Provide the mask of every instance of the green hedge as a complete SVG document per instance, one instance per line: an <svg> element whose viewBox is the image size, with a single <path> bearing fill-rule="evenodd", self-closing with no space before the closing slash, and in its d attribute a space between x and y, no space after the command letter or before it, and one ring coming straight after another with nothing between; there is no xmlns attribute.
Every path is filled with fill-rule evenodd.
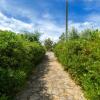
<svg viewBox="0 0 100 100"><path fill-rule="evenodd" d="M61 41L57 44L54 50L55 54L60 62L64 65L65 70L69 71L69 72L72 76L78 83L79 84L81 85L84 91L85 96L89 99L87 100L100 100L100 40L99 35L98 37L92 38L92 37L88 39L86 38L71 39L66 42L62 41Z"/></svg>
<svg viewBox="0 0 100 100"><path fill-rule="evenodd" d="M17 92L21 90L25 83L27 78L31 72L32 69L36 67L34 66L39 63L40 59L41 60L45 53L45 51L41 44L37 41L37 42L35 41L31 42L25 39L22 35L13 33L13 32L4 31L0 31L0 100L14 100L14 98Z"/></svg>

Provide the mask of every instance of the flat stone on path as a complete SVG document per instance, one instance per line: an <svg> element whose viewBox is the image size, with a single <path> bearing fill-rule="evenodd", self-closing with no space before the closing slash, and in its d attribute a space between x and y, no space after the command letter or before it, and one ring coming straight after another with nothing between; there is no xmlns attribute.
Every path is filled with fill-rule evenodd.
<svg viewBox="0 0 100 100"><path fill-rule="evenodd" d="M86 100L83 95L81 88L77 85L75 83L71 78L69 74L66 72L64 70L60 63L59 63L54 55L55 54L51 52L47 52L43 61L41 64L37 66L37 70L36 71L31 77L31 78L27 84L27 87L20 93L18 95L16 99L17 100Z"/></svg>

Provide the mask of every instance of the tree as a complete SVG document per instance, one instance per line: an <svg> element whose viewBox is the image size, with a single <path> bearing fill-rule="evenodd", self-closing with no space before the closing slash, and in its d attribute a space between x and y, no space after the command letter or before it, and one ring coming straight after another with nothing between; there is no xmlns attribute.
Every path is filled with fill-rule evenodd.
<svg viewBox="0 0 100 100"><path fill-rule="evenodd" d="M100 33L98 29L94 30L88 29L85 30L81 32L81 37L87 39L94 40L100 38Z"/></svg>
<svg viewBox="0 0 100 100"><path fill-rule="evenodd" d="M53 41L49 38L45 40L44 43L45 46L47 51L52 51L53 45Z"/></svg>
<svg viewBox="0 0 100 100"><path fill-rule="evenodd" d="M59 37L60 41L64 40L65 38L65 33L61 33L63 34Z"/></svg>
<svg viewBox="0 0 100 100"><path fill-rule="evenodd" d="M35 42L39 42L39 40L41 35L42 34L37 31L33 32L35 33L27 33L23 34L23 37L27 39L28 41L32 42L37 41Z"/></svg>
<svg viewBox="0 0 100 100"><path fill-rule="evenodd" d="M73 26L72 29L69 34L69 38L71 39L75 39L79 38L78 32Z"/></svg>

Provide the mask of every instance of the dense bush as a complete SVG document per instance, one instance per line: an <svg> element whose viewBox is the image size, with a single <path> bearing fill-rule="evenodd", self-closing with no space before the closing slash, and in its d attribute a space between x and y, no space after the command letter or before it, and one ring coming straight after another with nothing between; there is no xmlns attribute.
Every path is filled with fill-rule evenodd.
<svg viewBox="0 0 100 100"><path fill-rule="evenodd" d="M31 42L35 41L39 41L39 39L41 35L38 31L35 31L34 35L33 33L26 33L22 34L22 38L23 37L27 40Z"/></svg>
<svg viewBox="0 0 100 100"><path fill-rule="evenodd" d="M68 70L76 81L81 85L84 91L85 95L88 99L89 100L100 100L100 36L100 32L96 30L97 31L90 31L90 32L86 34L82 34L80 37L81 38L73 39L69 39L67 42L61 41L57 44L54 51L55 51L56 56L57 56L59 61L64 65L66 71L67 70Z"/></svg>
<svg viewBox="0 0 100 100"><path fill-rule="evenodd" d="M16 93L23 87L26 80L26 79L31 72L31 70L36 66L34 65L38 64L41 59L44 55L45 51L41 44L37 41L30 41L25 38L24 39L24 34L22 35L13 33L13 32L4 31L0 31L0 100L12 100Z"/></svg>
<svg viewBox="0 0 100 100"><path fill-rule="evenodd" d="M44 41L44 45L47 51L52 51L53 47L53 41L49 38Z"/></svg>

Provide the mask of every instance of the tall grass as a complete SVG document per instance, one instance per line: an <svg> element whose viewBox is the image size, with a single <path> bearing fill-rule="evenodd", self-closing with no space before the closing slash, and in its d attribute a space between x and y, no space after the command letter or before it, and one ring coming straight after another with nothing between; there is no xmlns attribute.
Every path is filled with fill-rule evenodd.
<svg viewBox="0 0 100 100"><path fill-rule="evenodd" d="M79 85L81 85L82 88L87 99L90 100L100 100L100 31L96 30L85 30L76 38L72 37L66 42L62 40L59 41L57 45L56 45L54 50L55 54L60 62L64 65L65 70L67 70L69 72Z"/></svg>

